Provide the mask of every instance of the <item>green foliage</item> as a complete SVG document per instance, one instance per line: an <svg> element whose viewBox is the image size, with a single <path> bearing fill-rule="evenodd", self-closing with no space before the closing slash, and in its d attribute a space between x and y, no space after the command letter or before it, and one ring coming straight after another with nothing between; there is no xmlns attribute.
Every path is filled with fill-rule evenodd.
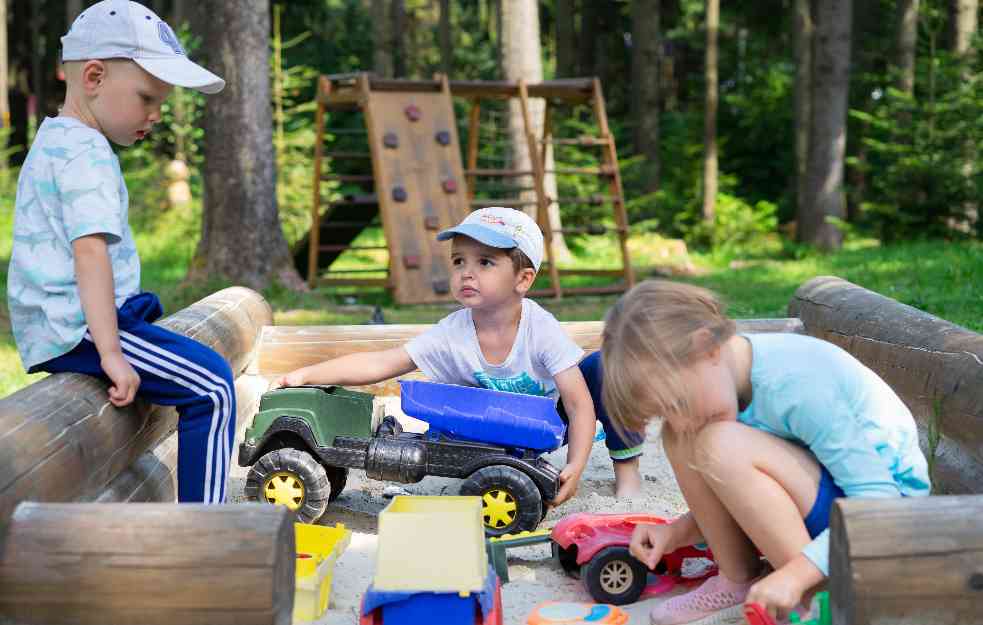
<svg viewBox="0 0 983 625"><path fill-rule="evenodd" d="M701 218L702 204L693 212L694 204L677 215L677 224L688 242L726 257L740 256L760 256L767 252L774 252L779 247L776 234L777 220L777 207L772 203L762 200L752 205L739 198L726 193L718 193L715 210L715 218L709 222Z"/></svg>
<svg viewBox="0 0 983 625"><path fill-rule="evenodd" d="M867 149L866 163L850 160L853 166L860 167L868 174L869 186L866 200L861 205L860 225L885 240L957 235L951 224L963 220L968 204L978 203L983 194L983 171L978 162L979 147L983 142L983 85L978 78L965 80L965 65L942 52L919 63L918 83L925 85L926 94L915 98L891 87L876 93L877 101L870 113L854 109L851 116L868 124L869 130L864 142Z"/></svg>

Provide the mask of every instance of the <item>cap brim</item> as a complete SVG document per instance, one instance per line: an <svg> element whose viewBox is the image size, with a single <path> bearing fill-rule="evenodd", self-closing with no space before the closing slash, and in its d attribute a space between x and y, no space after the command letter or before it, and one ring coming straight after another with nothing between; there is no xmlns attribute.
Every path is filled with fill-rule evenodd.
<svg viewBox="0 0 983 625"><path fill-rule="evenodd" d="M489 246L497 248L510 248L517 247L517 243L514 239L479 224L469 224L465 223L449 229L440 232L437 236L437 240L441 241L449 239L457 235L462 235L467 236Z"/></svg>
<svg viewBox="0 0 983 625"><path fill-rule="evenodd" d="M220 92L225 87L225 80L182 56L168 58L147 58L133 59L137 64L149 73L164 82L174 85L198 90L206 94L212 94Z"/></svg>

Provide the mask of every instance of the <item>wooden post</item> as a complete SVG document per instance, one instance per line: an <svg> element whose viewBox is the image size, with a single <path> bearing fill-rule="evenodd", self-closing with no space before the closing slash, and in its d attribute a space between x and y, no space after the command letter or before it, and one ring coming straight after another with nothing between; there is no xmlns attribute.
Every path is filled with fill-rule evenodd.
<svg viewBox="0 0 983 625"><path fill-rule="evenodd" d="M539 151L537 147L537 139L532 125L527 87L524 79L519 79L517 83L519 92L520 102L530 161L532 166L534 183L537 200L537 220L544 235L544 241L553 293L555 298L561 299L563 294L553 248L552 241L553 233L548 214L548 200L546 196L544 182L544 164L539 158Z"/></svg>
<svg viewBox="0 0 983 625"><path fill-rule="evenodd" d="M294 515L284 507L255 504L215 505L185 504L42 504L25 502L18 506L10 522L0 558L0 616L28 625L91 625L134 623L145 625L290 625L293 608L295 556Z"/></svg>
<svg viewBox="0 0 983 625"><path fill-rule="evenodd" d="M841 346L882 377L906 403L918 422L922 448L929 460L934 493L983 493L983 363L983 336L934 316L838 278L826 276L812 279L798 289L789 304L788 315L800 317L808 334L824 339Z"/></svg>
<svg viewBox="0 0 983 625"><path fill-rule="evenodd" d="M631 265L629 251L627 243L628 235L628 223L618 160L614 137L609 128L604 97L599 78L593 78L593 107L598 122L601 138L606 142L603 151L604 170L610 172L609 181L609 193L613 199L615 221L618 228L619 243L622 259L625 284L626 289L632 288L635 283L634 271Z"/></svg>
<svg viewBox="0 0 983 625"><path fill-rule="evenodd" d="M481 100L476 97L471 99L471 106L469 110L469 127L467 157L467 171L474 171L477 167L479 144ZM475 193L476 176L472 174L468 174L467 178L468 196L469 201L474 199Z"/></svg>
<svg viewBox="0 0 983 625"><path fill-rule="evenodd" d="M80 374L60 374L50 376L0 400L0 515L0 530L18 504L22 500L61 502L97 497L113 479L175 430L177 418L174 409L152 408L141 401L120 410L108 402L105 382ZM240 286L220 291L165 319L159 324L211 347L229 361L234 375L242 372L251 360L261 327L272 323L272 313L268 304L258 293Z"/></svg>
<svg viewBox="0 0 983 625"><path fill-rule="evenodd" d="M969 625L983 622L983 496L928 497L883 499L839 499L831 512L830 593L833 625L897 625L913 623L940 625Z"/></svg>
<svg viewBox="0 0 983 625"><path fill-rule="evenodd" d="M315 116L315 134L312 194L311 227L308 239L308 268L307 281L310 288L315 288L318 281L318 261L320 249L321 193L320 186L322 178L322 166L326 102L331 92L331 81L325 76L320 76L318 83L318 95L316 99L317 105Z"/></svg>

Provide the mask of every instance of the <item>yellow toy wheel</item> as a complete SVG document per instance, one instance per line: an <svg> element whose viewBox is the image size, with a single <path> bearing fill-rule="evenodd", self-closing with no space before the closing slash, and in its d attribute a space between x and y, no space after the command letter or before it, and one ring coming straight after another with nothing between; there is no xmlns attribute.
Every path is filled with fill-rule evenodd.
<svg viewBox="0 0 983 625"><path fill-rule="evenodd" d="M499 536L510 533L534 530L542 518L542 497L537 487L530 477L516 468L505 465L492 465L477 470L461 483L460 494L478 496L482 501L482 512L485 532L486 536Z"/></svg>
<svg viewBox="0 0 983 625"><path fill-rule="evenodd" d="M303 481L295 474L291 472L281 471L275 473L265 480L262 487L262 497L269 503L286 506L290 509L295 511L299 509L304 500L305 490Z"/></svg>
<svg viewBox="0 0 983 625"><path fill-rule="evenodd" d="M298 521L305 523L313 523L323 515L331 495L331 486L325 468L320 464L306 451L289 448L284 448L264 454L252 467L247 477L244 493L251 500L283 505L296 512Z"/></svg>

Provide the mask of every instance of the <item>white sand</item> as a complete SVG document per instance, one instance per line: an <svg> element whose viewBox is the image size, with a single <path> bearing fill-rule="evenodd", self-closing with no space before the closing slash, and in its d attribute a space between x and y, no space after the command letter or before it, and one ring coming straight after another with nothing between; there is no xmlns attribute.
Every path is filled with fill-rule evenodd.
<svg viewBox="0 0 983 625"><path fill-rule="evenodd" d="M335 567L330 609L316 625L350 625L358 622L358 610L362 595L371 581L375 564L377 514L390 502L382 493L394 484L367 479L362 471L351 471L346 489L339 499L331 504L321 522L325 524L343 523L354 532L350 545ZM658 427L649 430L641 470L645 481L642 494L629 500L619 500L614 497L614 482L610 459L603 441L595 444L576 496L558 508L551 510L540 527L550 527L565 515L576 512L645 512L672 517L684 510L685 506L659 441ZM567 576L549 556L548 544L508 550L511 582L502 587L504 623L508 625L522 625L536 604L545 600L593 601L579 580ZM458 480L429 477L416 484L399 485L412 495L457 494ZM663 598L653 598L623 608L631 614L631 625L647 625L650 606ZM230 489L231 500L241 499L247 469L233 467ZM563 467L566 452L565 448L548 456L554 466ZM713 619L720 623L741 623L739 618ZM435 561L442 557L453 558L453 554L434 554Z"/></svg>

